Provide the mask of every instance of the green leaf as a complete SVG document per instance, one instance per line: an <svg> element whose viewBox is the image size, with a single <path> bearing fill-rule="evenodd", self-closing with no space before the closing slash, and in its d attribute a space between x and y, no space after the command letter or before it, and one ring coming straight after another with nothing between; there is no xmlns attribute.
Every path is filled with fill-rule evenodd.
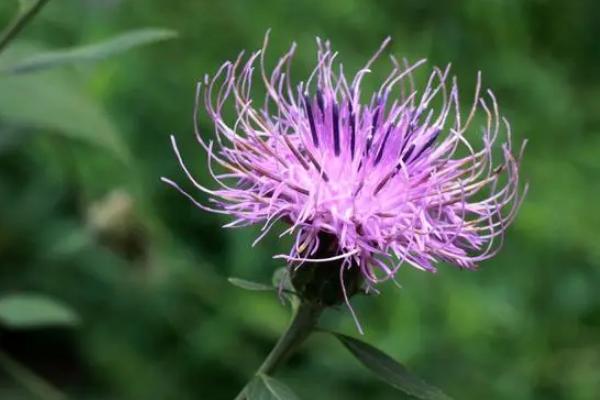
<svg viewBox="0 0 600 400"><path fill-rule="evenodd" d="M293 291L294 289L291 282L289 270L285 267L282 267L275 270L272 277L272 282L274 287L278 288L282 285L284 290Z"/></svg>
<svg viewBox="0 0 600 400"><path fill-rule="evenodd" d="M280 288L284 290L279 294L290 303L292 307L296 307L299 300L298 296L295 292L295 289L292 284L289 271L286 267L276 269L272 277L272 282L275 289L279 290Z"/></svg>
<svg viewBox="0 0 600 400"><path fill-rule="evenodd" d="M439 389L424 382L419 378L412 374L402 365L378 349L368 344L348 336L338 333L330 332L339 339L342 343L362 364L373 372L381 379L390 385L418 399L425 400L452 400L446 395Z"/></svg>
<svg viewBox="0 0 600 400"><path fill-rule="evenodd" d="M112 121L100 104L84 93L78 85L76 77L61 71L52 71L41 74L0 77L0 119L14 126L31 128L36 133L43 133L50 132L78 140L107 149L116 157L125 162L129 162L129 152Z"/></svg>
<svg viewBox="0 0 600 400"><path fill-rule="evenodd" d="M48 51L32 55L2 68L2 72L13 73L28 73L45 69L76 63L98 61L126 51L136 47L174 38L178 35L175 31L161 28L145 28L124 33L107 40L93 44L72 48Z"/></svg>
<svg viewBox="0 0 600 400"><path fill-rule="evenodd" d="M22 13L23 13L32 7L35 2L35 0L19 0L19 12Z"/></svg>
<svg viewBox="0 0 600 400"><path fill-rule="evenodd" d="M233 277L228 278L228 280L232 285L239 287L246 290L257 291L274 291L275 289L273 286L261 283L251 281Z"/></svg>
<svg viewBox="0 0 600 400"><path fill-rule="evenodd" d="M58 301L46 296L34 294L14 294L0 298L0 323L11 328L28 328L48 326L71 326L76 324L80 321L77 316L69 307Z"/></svg>
<svg viewBox="0 0 600 400"><path fill-rule="evenodd" d="M254 378L245 391L248 400L299 400L299 397L285 384L273 378L260 373L259 375Z"/></svg>

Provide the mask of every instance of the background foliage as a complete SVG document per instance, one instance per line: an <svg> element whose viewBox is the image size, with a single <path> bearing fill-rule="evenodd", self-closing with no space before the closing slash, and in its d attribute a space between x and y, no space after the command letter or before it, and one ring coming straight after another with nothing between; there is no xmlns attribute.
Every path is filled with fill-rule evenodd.
<svg viewBox="0 0 600 400"><path fill-rule="evenodd" d="M228 284L226 276L268 281L277 264L270 256L287 245L272 236L254 249L249 246L257 230L221 230L226 219L197 210L158 180L162 174L182 180L167 138L175 132L202 181L209 183L202 153L192 140L192 108L195 82L243 49L259 48L267 28L272 27L271 61L294 40L299 44L296 76L302 76L314 62L314 35L330 38L350 68L359 66L388 34L393 37L391 52L413 60L426 56L434 65L450 62L468 94L480 68L486 86L494 88L505 115L511 120L517 140L530 139L523 170L532 189L500 255L475 274L445 266L434 276L407 268L398 276L403 289L385 284L379 297L357 300L357 311L366 330L366 340L378 345L457 399L596 399L600 390L600 213L597 206L600 193L600 8L594 0L471 0L440 2L416 0L284 1L273 0L173 1L72 0L51 2L0 59L0 70L36 52L97 42L134 28L157 26L177 30L179 38L128 52L97 63L79 64L34 73L0 76L0 294L41 293L73 308L80 323L75 328L43 327L36 329L0 328L0 348L60 390L40 386L1 359L0 394L1 399L61 398L61 391L76 399L232 399L255 369L287 322L288 312L270 293L246 292ZM334 340L316 335L279 375L304 399L390 399L402 396L367 374ZM356 335L350 316L342 309L326 316L324 325ZM0 1L0 23L4 26L17 9L17 1Z"/></svg>

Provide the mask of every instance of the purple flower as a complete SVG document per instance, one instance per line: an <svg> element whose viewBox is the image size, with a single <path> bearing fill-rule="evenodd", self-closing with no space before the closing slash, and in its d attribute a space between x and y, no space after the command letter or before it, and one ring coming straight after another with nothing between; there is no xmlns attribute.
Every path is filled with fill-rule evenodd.
<svg viewBox="0 0 600 400"><path fill-rule="evenodd" d="M479 74L473 103L466 113L460 112L457 79L449 76L450 67L434 68L422 88L415 83L413 72L424 65L425 59L411 65L391 57L391 71L375 93L361 93L362 82L390 39L349 81L329 43L318 41L317 66L306 79L295 84L290 76L294 44L268 74L264 61L266 46L245 58L243 53L234 61L224 63L212 78L206 76L197 93L197 109L203 103L209 118L214 123L215 139L206 139L197 130L196 137L208 156L208 168L219 188L212 190L199 183L185 166L173 137L172 142L182 168L195 187L210 196L211 205L200 203L171 180L162 178L204 210L230 215L236 218L227 227L263 224L261 239L278 220L289 225L282 235L294 235L295 241L289 254L277 256L296 266L308 262L315 263L339 260L340 272L356 265L368 286L393 277L403 263L430 272L440 260L471 269L498 252L505 231L514 218L526 190L519 183L519 164L525 142L515 156L511 143L510 125L500 114L495 97L489 90L482 93ZM334 238L334 250L324 255L320 247L324 237ZM265 87L266 95L251 96L257 80Z"/></svg>

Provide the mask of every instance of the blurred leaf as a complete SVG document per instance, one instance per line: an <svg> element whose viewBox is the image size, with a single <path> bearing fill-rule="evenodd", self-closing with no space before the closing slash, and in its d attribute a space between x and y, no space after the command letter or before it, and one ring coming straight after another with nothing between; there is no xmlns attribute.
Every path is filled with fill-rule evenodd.
<svg viewBox="0 0 600 400"><path fill-rule="evenodd" d="M228 278L228 280L232 285L239 287L243 289L254 291L272 291L276 289L273 286L261 283L251 281L233 277Z"/></svg>
<svg viewBox="0 0 600 400"><path fill-rule="evenodd" d="M50 0L36 0L28 2L20 1L18 11L14 17L0 32L0 53L4 53L6 49L21 32L37 14Z"/></svg>
<svg viewBox="0 0 600 400"><path fill-rule="evenodd" d="M48 326L65 325L71 326L78 323L79 319L75 313L65 305L49 297L35 294L16 294L5 296L0 299L0 322L8 327L15 328L27 328Z"/></svg>
<svg viewBox="0 0 600 400"><path fill-rule="evenodd" d="M18 382L31 393L35 395L35 398L46 400L65 400L66 396L62 392L47 381L22 364L5 353L0 350L0 365L2 369L12 376L14 380ZM9 398L14 399L18 397L9 396Z"/></svg>
<svg viewBox="0 0 600 400"><path fill-rule="evenodd" d="M19 11L22 13L29 9L35 2L35 0L19 0Z"/></svg>
<svg viewBox="0 0 600 400"><path fill-rule="evenodd" d="M116 129L109 117L98 103L80 91L73 77L67 74L59 74L55 71L42 74L23 76L16 76L0 78L0 119L17 126L23 126L32 128L42 131L48 131L68 137L106 148L123 161L128 162L129 154Z"/></svg>
<svg viewBox="0 0 600 400"><path fill-rule="evenodd" d="M299 397L285 384L271 377L261 374L254 378L246 390L246 395L249 400L299 400Z"/></svg>
<svg viewBox="0 0 600 400"><path fill-rule="evenodd" d="M136 47L174 38L178 35L175 31L161 28L145 28L124 33L108 40L93 44L66 49L49 51L33 55L7 66L3 68L2 72L15 73L27 73L74 63L98 61L126 51Z"/></svg>
<svg viewBox="0 0 600 400"><path fill-rule="evenodd" d="M423 400L452 400L437 388L425 383L419 378L410 373L405 367L381 351L366 343L345 335L331 332L334 335L339 339L342 343L362 364L373 372L381 379L390 385L416 398Z"/></svg>

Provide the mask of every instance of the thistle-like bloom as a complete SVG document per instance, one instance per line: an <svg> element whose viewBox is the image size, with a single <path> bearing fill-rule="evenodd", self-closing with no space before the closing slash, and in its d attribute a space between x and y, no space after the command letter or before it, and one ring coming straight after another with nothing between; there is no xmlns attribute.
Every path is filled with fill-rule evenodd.
<svg viewBox="0 0 600 400"><path fill-rule="evenodd" d="M279 255L293 265L339 260L341 274L349 268L358 268L368 286L394 276L402 264L408 264L422 270L435 271L435 264L442 261L473 270L481 261L492 257L500 247L504 232L515 216L525 192L519 183L519 163L524 145L515 153L512 148L509 123L500 114L492 91L482 93L479 75L472 105L465 114L459 110L459 93L456 78L449 78L450 68L434 69L421 89L415 84L414 73L426 60L411 65L391 57L391 71L375 93L361 93L362 82L389 40L385 42L364 67L348 80L329 43L317 40L318 53L316 69L304 80L294 84L290 74L295 45L280 59L270 74L265 67L266 39L263 48L245 58L243 53L234 61L224 63L212 78L207 76L198 87L195 119L202 104L214 125L215 139L204 138L197 129L196 137L208 156L208 169L220 188L212 190L199 183L183 163L174 138L172 142L182 168L195 187L211 197L211 205L196 200L171 180L162 179L187 196L201 209L234 216L228 228L263 223L261 239L278 220L289 225L282 235L293 234L296 240L289 254ZM257 75L267 94L252 97ZM330 245L334 243L333 251L323 253L322 241Z"/></svg>

